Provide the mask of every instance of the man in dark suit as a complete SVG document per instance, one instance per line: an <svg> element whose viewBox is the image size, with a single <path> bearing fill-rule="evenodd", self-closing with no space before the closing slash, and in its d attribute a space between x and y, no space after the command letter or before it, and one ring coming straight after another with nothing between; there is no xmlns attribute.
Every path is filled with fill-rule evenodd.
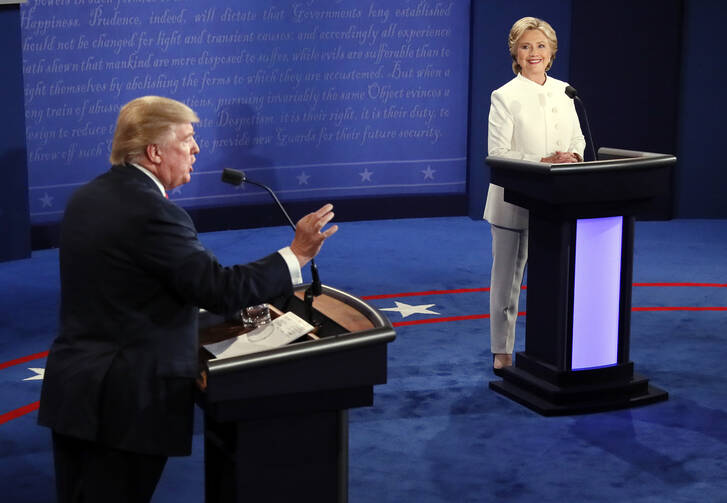
<svg viewBox="0 0 727 503"><path fill-rule="evenodd" d="M120 111L112 146L111 169L78 190L67 205L61 229L60 250L61 295L60 330L48 357L39 410L39 424L52 428L58 502L149 502L169 455L188 455L191 451L194 379L197 374L198 308L229 315L242 308L292 293L293 285L302 282L300 269L318 253L324 241L338 229L335 225L323 230L333 216L330 204L300 219L291 245L253 263L224 268L200 242L188 213L166 198L166 191L188 182L198 149L192 125L200 119L188 106L171 99L149 96L130 101Z"/></svg>

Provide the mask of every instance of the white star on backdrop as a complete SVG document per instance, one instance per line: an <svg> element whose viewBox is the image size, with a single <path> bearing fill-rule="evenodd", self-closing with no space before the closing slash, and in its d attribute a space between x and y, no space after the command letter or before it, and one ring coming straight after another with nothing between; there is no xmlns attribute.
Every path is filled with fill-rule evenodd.
<svg viewBox="0 0 727 503"><path fill-rule="evenodd" d="M46 191L43 197L39 199L41 201L43 209L44 208L53 206L53 201L54 197L49 195Z"/></svg>
<svg viewBox="0 0 727 503"><path fill-rule="evenodd" d="M440 313L429 310L429 308L434 306L437 304L419 305L410 305L402 302L394 301L397 307L393 308L383 308L379 310L386 311L390 311L399 312L402 316L403 319L413 314L440 314Z"/></svg>
<svg viewBox="0 0 727 503"><path fill-rule="evenodd" d="M361 177L361 182L362 182L366 181L371 182L371 177L373 174L373 172L368 170L368 168L364 168L366 169L362 172L358 172Z"/></svg>
<svg viewBox="0 0 727 503"><path fill-rule="evenodd" d="M301 173L301 174L297 176L298 181L299 185L303 185L303 184L307 185L308 184L308 180L310 177L310 175L308 175L304 172Z"/></svg>
<svg viewBox="0 0 727 503"><path fill-rule="evenodd" d="M434 174L437 170L433 170L429 164L426 169L421 171L424 175L424 180L429 179L435 180L434 179Z"/></svg>
<svg viewBox="0 0 727 503"><path fill-rule="evenodd" d="M182 193L182 191L181 186L178 186L172 189L172 195L178 194L181 195Z"/></svg>
<svg viewBox="0 0 727 503"><path fill-rule="evenodd" d="M44 376L44 373L45 369L43 368L29 368L27 369L35 373L37 375L23 379L23 381L39 380L43 380Z"/></svg>

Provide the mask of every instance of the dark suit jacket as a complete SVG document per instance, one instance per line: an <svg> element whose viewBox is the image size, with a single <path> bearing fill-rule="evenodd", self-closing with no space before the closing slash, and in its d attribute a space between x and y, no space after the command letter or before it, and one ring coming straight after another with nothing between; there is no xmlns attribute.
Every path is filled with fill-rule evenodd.
<svg viewBox="0 0 727 503"><path fill-rule="evenodd" d="M283 258L276 252L254 263L224 268L200 242L188 213L164 197L151 179L134 166L115 166L77 191L68 203L61 228L60 251L61 294L60 331L51 348L46 367L39 413L39 423L63 434L96 441L112 447L149 454L184 455L191 451L194 379L198 371L198 307L224 314L292 292L290 274Z"/></svg>

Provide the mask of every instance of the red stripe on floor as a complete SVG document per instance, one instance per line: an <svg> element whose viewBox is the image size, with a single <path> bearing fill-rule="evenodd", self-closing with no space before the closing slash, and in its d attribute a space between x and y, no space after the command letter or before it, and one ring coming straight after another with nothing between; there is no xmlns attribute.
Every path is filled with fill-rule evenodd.
<svg viewBox="0 0 727 503"><path fill-rule="evenodd" d="M727 288L727 284L711 283L691 283L685 282L687 283L633 283L633 286L638 287L710 287Z"/></svg>
<svg viewBox="0 0 727 503"><path fill-rule="evenodd" d="M361 297L362 300L376 300L400 297L406 297L450 294L469 293L486 292L491 290L488 286L483 288L454 289L450 290L436 290L417 292L405 292L394 294L370 295ZM713 283L699 283L683 282L679 283L659 282L649 283L644 282L640 283L633 283L633 287L706 287L727 288L727 284ZM527 285L522 285L522 290L527 290Z"/></svg>
<svg viewBox="0 0 727 503"><path fill-rule="evenodd" d="M485 292L491 289L487 287L485 288L457 289L451 290L437 290L418 292L408 292L393 294L388 294L364 296L360 299L367 300L375 300L402 297L422 296L431 295L440 295L449 294L468 293Z"/></svg>
<svg viewBox="0 0 727 503"><path fill-rule="evenodd" d="M472 315L448 317L432 318L417 320L394 322L391 323L395 327L427 324L457 321L462 321L478 319L486 319L491 316L488 314L479 314L477 315ZM651 311L727 311L727 306L699 307L692 307L688 306L680 307L670 307L656 306L654 307L632 307L632 311L640 311L644 312ZM525 316L527 312L519 312L517 316Z"/></svg>
<svg viewBox="0 0 727 503"><path fill-rule="evenodd" d="M396 327L401 326L418 325L444 322L459 321L478 319L485 319L491 316L488 314L480 314L476 315L457 316L451 317L432 318L417 320L405 321L397 322L393 322L392 325ZM518 313L523 315L526 313Z"/></svg>
<svg viewBox="0 0 727 503"><path fill-rule="evenodd" d="M37 401L4 414L0 415L0 425L34 411L39 408L39 401Z"/></svg>
<svg viewBox="0 0 727 503"><path fill-rule="evenodd" d="M718 306L706 307L700 307L686 306L682 307L662 306L658 306L656 307L632 307L632 311L727 311L727 307Z"/></svg>
<svg viewBox="0 0 727 503"><path fill-rule="evenodd" d="M44 358L48 355L48 351L44 351L46 352L37 353L23 357L3 363L0 363L0 370L19 364L25 363L37 359Z"/></svg>

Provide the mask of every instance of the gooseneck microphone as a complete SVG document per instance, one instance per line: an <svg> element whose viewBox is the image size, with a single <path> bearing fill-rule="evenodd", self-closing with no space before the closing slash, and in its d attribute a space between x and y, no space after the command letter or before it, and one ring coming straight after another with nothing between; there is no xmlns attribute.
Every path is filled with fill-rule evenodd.
<svg viewBox="0 0 727 503"><path fill-rule="evenodd" d="M570 98L580 103L583 113L586 125L587 134L591 152L593 157L593 160L597 160L594 143L588 118L585 106L583 102L579 96L577 91L573 86L568 85L565 89L565 94Z"/></svg>
<svg viewBox="0 0 727 503"><path fill-rule="evenodd" d="M222 182L237 186L246 183L252 184L265 190L270 194L294 231L296 226L272 189L266 185L252 180L246 177L245 172L231 168L224 168L222 175ZM314 259L310 260L312 280L310 286L306 289L304 297L307 321L313 325L318 325L314 322L313 315L313 298L322 294L322 286Z"/></svg>
<svg viewBox="0 0 727 503"><path fill-rule="evenodd" d="M274 192L267 186L261 183L253 181L246 177L245 173L242 171L230 168L224 168L222 175L222 182L237 186L242 184L247 183L257 186L266 190L275 201L291 227L295 230L296 226Z"/></svg>

